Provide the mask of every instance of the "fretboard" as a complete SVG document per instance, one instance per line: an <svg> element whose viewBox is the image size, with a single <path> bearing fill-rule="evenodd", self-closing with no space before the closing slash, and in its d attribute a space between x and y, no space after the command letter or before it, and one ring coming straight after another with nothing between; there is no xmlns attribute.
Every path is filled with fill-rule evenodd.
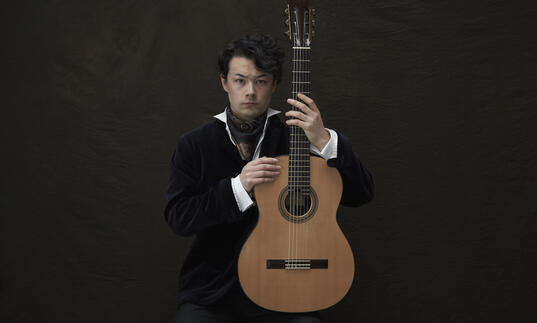
<svg viewBox="0 0 537 323"><path fill-rule="evenodd" d="M300 191L305 193L309 192L310 182L310 163L309 159L310 143L303 130L297 126L290 126L290 133L289 169L289 188L294 191ZM293 60L292 83L292 99L299 100L296 94L301 93L310 96L310 47L293 47ZM291 109L300 111L297 107L291 106Z"/></svg>

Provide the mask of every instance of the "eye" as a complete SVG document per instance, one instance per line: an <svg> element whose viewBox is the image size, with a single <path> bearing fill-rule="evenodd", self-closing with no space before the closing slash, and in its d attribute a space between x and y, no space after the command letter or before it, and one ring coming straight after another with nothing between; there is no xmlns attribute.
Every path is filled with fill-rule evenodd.
<svg viewBox="0 0 537 323"><path fill-rule="evenodd" d="M263 79L258 80L257 81L256 80L257 84L264 85L268 82L267 81Z"/></svg>
<svg viewBox="0 0 537 323"><path fill-rule="evenodd" d="M234 82L238 84L243 84L244 82L244 80L242 79L235 79Z"/></svg>

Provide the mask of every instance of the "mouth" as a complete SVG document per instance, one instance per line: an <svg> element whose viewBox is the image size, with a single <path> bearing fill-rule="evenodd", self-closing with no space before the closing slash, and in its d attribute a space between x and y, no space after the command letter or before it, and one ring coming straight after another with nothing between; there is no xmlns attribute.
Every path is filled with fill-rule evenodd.
<svg viewBox="0 0 537 323"><path fill-rule="evenodd" d="M252 106L257 105L257 103L255 102L246 102L242 104L245 104L243 105Z"/></svg>

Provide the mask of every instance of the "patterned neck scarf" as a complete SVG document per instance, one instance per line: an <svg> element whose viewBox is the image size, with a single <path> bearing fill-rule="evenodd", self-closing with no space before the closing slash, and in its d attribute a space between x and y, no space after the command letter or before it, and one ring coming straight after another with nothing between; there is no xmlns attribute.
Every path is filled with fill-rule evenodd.
<svg viewBox="0 0 537 323"><path fill-rule="evenodd" d="M244 121L236 117L228 107L226 111L229 129L236 142L238 150L243 160L248 161L252 159L257 142L261 135L265 122L267 116L267 112L255 119L250 121Z"/></svg>

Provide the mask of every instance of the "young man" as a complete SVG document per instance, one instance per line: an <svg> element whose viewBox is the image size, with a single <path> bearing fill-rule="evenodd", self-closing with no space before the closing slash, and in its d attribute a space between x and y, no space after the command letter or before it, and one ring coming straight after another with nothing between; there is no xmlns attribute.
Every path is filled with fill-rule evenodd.
<svg viewBox="0 0 537 323"><path fill-rule="evenodd" d="M358 206L371 200L373 196L373 183L371 175L352 150L350 143L342 134L324 127L320 112L315 102L305 95L298 95L302 102L290 99L286 101L299 109L285 113L289 118L285 123L281 122L277 111L269 108L272 95L281 79L283 54L272 38L262 35L250 35L232 41L220 52L219 63L221 84L229 99L229 106L212 121L182 136L171 159L165 218L172 229L181 236L196 236L179 276L178 310L174 322L320 322L315 313L288 314L269 311L258 307L246 297L239 286L237 274L237 261L242 246L257 221L258 210L254 202L253 189L258 184L273 181L280 173L274 157L288 154L289 140L288 126L295 125L303 129L311 144L311 152L325 158L329 166L338 168L343 180L343 193L341 203L348 206Z"/></svg>

